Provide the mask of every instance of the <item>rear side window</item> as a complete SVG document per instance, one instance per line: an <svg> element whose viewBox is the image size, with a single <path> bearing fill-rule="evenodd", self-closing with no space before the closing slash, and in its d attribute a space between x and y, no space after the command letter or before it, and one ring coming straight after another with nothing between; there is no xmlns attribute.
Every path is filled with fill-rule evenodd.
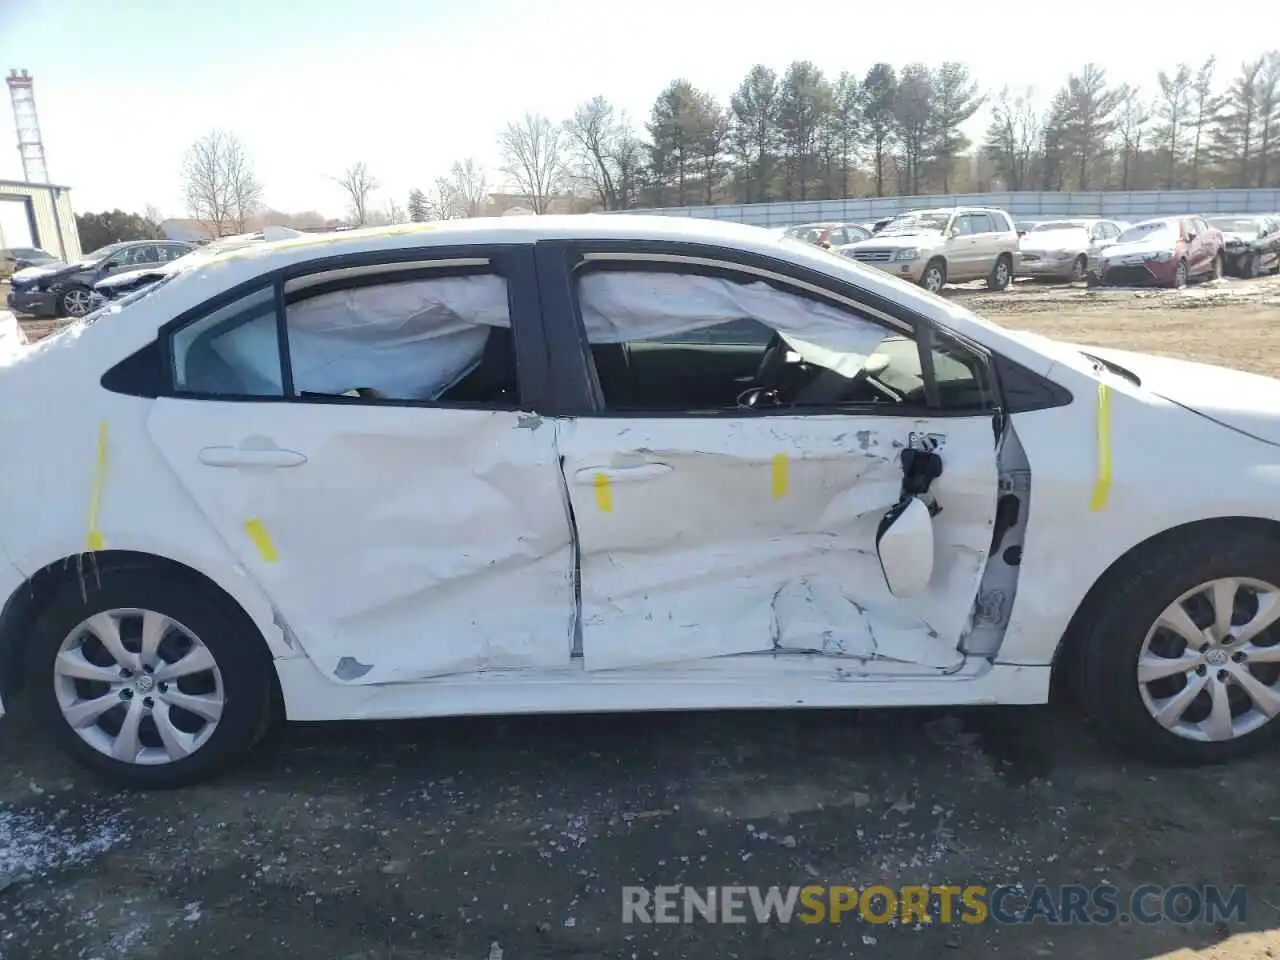
<svg viewBox="0 0 1280 960"><path fill-rule="evenodd" d="M1004 213L997 211L992 211L989 215L994 225L994 230L998 232L1004 232L1013 230L1008 219Z"/></svg>
<svg viewBox="0 0 1280 960"><path fill-rule="evenodd" d="M180 393L232 399L257 397L330 398L472 404L498 409L518 407L516 356L511 328L508 286L504 277L492 272L425 275L420 267L382 275L341 271L304 276L284 283L283 333L288 355L282 353L282 332L275 285L265 285L179 329L171 338L173 388Z"/></svg>
<svg viewBox="0 0 1280 960"><path fill-rule="evenodd" d="M215 310L176 332L171 340L175 389L180 392L216 396L280 397L284 395L274 290L271 286L264 286Z"/></svg>

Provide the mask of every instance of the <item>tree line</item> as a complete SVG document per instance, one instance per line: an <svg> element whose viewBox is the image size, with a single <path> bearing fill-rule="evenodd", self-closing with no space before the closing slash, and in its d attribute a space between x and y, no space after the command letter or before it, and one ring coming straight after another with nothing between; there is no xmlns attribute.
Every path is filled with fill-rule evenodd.
<svg viewBox="0 0 1280 960"><path fill-rule="evenodd" d="M684 79L673 80L656 98L644 123L635 123L601 94L584 101L563 122L534 112L506 125L498 139L503 174L535 212L546 212L556 200L578 210L1012 190L1131 190L1209 187L1266 187L1280 185L1280 51L1269 51L1227 73L1213 58L1159 72L1148 88L1112 83L1098 64L1086 63L1047 97L1030 87L983 92L964 63L874 64L862 75L847 71L831 77L809 61L795 61L779 74L766 65L753 65L726 103ZM419 219L467 215L486 176L474 160L460 162L429 191L412 191L407 213ZM983 140L975 145L964 131L984 106L991 117Z"/></svg>
<svg viewBox="0 0 1280 960"><path fill-rule="evenodd" d="M1211 187L1280 186L1280 51L1270 51L1227 71L1212 57L1199 64L1182 63L1159 73L1147 87L1112 83L1103 67L1088 62L1048 95L1031 88L982 91L964 62L874 64L864 73L826 74L810 61L794 61L780 73L761 63L751 67L726 102L678 77L657 95L647 117L637 122L601 94L585 100L565 119L532 112L506 124L498 134L499 177L493 177L476 158L460 159L427 187L411 190L403 207L395 200L373 204L380 185L365 161L354 162L335 180L354 225L473 216L489 213L496 180L503 182L535 213L672 206L1013 190L1136 190ZM189 212L216 236L240 232L262 208L263 191L241 142L228 131L213 131L192 144L184 159L183 182ZM971 121L985 107L991 119L980 143L970 140Z"/></svg>

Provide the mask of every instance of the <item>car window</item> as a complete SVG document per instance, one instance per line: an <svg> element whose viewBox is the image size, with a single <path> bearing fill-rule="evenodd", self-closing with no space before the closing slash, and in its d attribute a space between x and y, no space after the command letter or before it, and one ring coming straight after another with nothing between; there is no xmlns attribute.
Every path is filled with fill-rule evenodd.
<svg viewBox="0 0 1280 960"><path fill-rule="evenodd" d="M791 413L867 404L884 409L925 405L925 387L917 343L847 308L751 277L649 269L595 269L577 275L578 306L590 348L591 367L608 411L657 415ZM949 346L934 350L935 373L944 405L957 410L990 410L991 394L985 363Z"/></svg>
<svg viewBox="0 0 1280 960"><path fill-rule="evenodd" d="M174 333L171 340L174 389L179 392L216 396L282 397L284 392L274 289L266 285L217 309Z"/></svg>
<svg viewBox="0 0 1280 960"><path fill-rule="evenodd" d="M1158 220L1132 225L1119 236L1121 242L1139 242L1156 238L1173 240L1177 237L1179 230L1178 221Z"/></svg>
<svg viewBox="0 0 1280 960"><path fill-rule="evenodd" d="M953 231L956 236L965 236L970 235L976 232L974 218L970 215L962 215L956 217L953 223Z"/></svg>
<svg viewBox="0 0 1280 960"><path fill-rule="evenodd" d="M1192 230L1198 234L1202 234L1206 232L1208 228L1203 218L1192 218L1190 222Z"/></svg>
<svg viewBox="0 0 1280 960"><path fill-rule="evenodd" d="M350 281L320 273L286 283L284 316L293 396L471 404L513 409L518 403L515 353L510 326L507 283L497 274L446 275L400 279L350 286ZM181 391L227 396L285 396L274 292L265 288L220 309L173 334L175 388Z"/></svg>
<svg viewBox="0 0 1280 960"><path fill-rule="evenodd" d="M991 211L988 216L994 231L999 232L1006 232L1012 229L1008 219L1002 212L996 211Z"/></svg>
<svg viewBox="0 0 1280 960"><path fill-rule="evenodd" d="M171 262L178 259L190 251L186 248L175 244L162 244L158 246L158 258L159 262Z"/></svg>
<svg viewBox="0 0 1280 960"><path fill-rule="evenodd" d="M158 262L158 253L156 245L146 244L128 248L122 252L122 257L120 262L127 266L138 266L152 264Z"/></svg>

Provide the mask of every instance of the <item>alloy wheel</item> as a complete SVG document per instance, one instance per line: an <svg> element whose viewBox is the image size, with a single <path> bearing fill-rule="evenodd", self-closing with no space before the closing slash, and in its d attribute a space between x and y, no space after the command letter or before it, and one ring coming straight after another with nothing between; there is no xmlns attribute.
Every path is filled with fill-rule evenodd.
<svg viewBox="0 0 1280 960"><path fill-rule="evenodd" d="M76 288L64 292L62 299L64 310L70 317L82 317L91 311L91 295L89 291Z"/></svg>
<svg viewBox="0 0 1280 960"><path fill-rule="evenodd" d="M1141 699L1149 714L1167 731L1189 740L1219 742L1237 739L1265 725L1280 712L1280 630L1271 630L1280 618L1280 589L1270 583L1246 578L1219 578L1189 590L1169 605L1148 631L1137 660L1137 680Z"/></svg>
<svg viewBox="0 0 1280 960"><path fill-rule="evenodd" d="M944 285L941 271L937 266L932 266L927 268L925 275L925 288L930 292L935 293L939 293Z"/></svg>
<svg viewBox="0 0 1280 960"><path fill-rule="evenodd" d="M157 765L175 762L193 754L206 744L221 720L226 701L222 675L211 651L196 635L174 619L152 610L114 609L95 614L72 630L62 643L54 662L53 679L57 703L64 719L80 739L105 756L128 764Z"/></svg>

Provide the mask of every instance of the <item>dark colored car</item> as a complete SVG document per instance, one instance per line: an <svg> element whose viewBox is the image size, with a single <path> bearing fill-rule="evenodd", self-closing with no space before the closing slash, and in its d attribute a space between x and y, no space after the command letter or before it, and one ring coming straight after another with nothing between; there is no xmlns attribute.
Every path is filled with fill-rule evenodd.
<svg viewBox="0 0 1280 960"><path fill-rule="evenodd" d="M196 245L174 241L126 241L99 248L73 264L56 264L22 271L12 278L7 303L8 308L17 312L54 317L66 316L79 317L89 312L93 307L92 288L97 282L118 272L140 270L172 261L192 251Z"/></svg>
<svg viewBox="0 0 1280 960"><path fill-rule="evenodd" d="M1140 222L1127 228L1099 258L1096 270L1088 275L1089 285L1182 287L1195 278L1214 279L1222 277L1224 268L1222 231L1210 226L1199 216L1157 218Z"/></svg>
<svg viewBox="0 0 1280 960"><path fill-rule="evenodd" d="M57 258L43 250L36 248L0 248L0 278L6 278L19 271L30 267L47 265L60 262Z"/></svg>
<svg viewBox="0 0 1280 960"><path fill-rule="evenodd" d="M1250 278L1257 277L1267 273L1280 273L1280 217L1269 215L1240 215L1208 218L1208 225L1218 229L1224 234L1224 255L1226 273L1236 276Z"/></svg>

